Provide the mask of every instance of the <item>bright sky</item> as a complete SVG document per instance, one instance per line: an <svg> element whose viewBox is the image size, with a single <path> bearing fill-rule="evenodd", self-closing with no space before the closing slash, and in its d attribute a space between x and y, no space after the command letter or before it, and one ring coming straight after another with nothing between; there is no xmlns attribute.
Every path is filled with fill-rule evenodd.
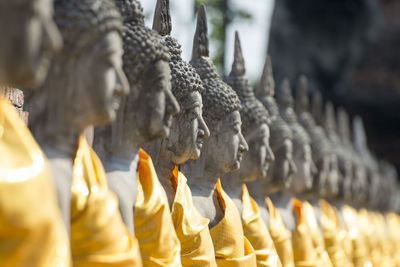
<svg viewBox="0 0 400 267"><path fill-rule="evenodd" d="M240 37L243 53L246 61L247 75L251 80L259 80L266 55L268 38L267 34L270 26L270 21L274 4L274 0L231 0L233 5L241 9L246 10L252 14L253 18L252 22L235 21L228 30L228 43L226 57L226 61L228 68L225 73L229 73L233 59L234 31L238 29ZM195 23L193 11L193 0L170 0L172 21L172 36L176 38L182 46L184 60L189 60L192 50L192 42L195 29ZM156 4L156 0L141 0L146 17L146 24L150 27L152 26L154 10ZM213 53L213 48L211 43L211 56Z"/></svg>

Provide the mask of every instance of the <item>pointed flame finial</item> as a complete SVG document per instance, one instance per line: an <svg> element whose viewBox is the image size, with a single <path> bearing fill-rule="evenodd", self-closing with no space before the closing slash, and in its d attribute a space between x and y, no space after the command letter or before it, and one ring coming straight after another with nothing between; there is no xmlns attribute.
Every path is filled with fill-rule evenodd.
<svg viewBox="0 0 400 267"><path fill-rule="evenodd" d="M204 57L209 57L209 45L208 32L207 19L206 10L204 5L200 5L197 18L197 22L196 31L194 37L193 44L192 59L194 59Z"/></svg>
<svg viewBox="0 0 400 267"><path fill-rule="evenodd" d="M153 30L157 31L161 36L165 36L170 34L172 29L171 22L170 10L169 5L169 0L157 0L157 2L154 15L153 24Z"/></svg>

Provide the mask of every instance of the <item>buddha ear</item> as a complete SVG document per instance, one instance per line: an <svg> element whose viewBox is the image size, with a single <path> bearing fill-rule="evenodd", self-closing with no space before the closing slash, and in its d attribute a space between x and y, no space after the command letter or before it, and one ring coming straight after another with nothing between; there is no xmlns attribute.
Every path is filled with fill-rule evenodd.
<svg viewBox="0 0 400 267"><path fill-rule="evenodd" d="M172 29L171 22L170 9L169 4L169 0L157 0L157 2L154 15L153 24L153 30L157 31L161 36L163 36L170 35Z"/></svg>
<svg viewBox="0 0 400 267"><path fill-rule="evenodd" d="M196 29L194 37L193 44L192 59L195 59L203 57L209 57L209 45L208 32L207 19L206 10L204 5L201 5L198 12Z"/></svg>

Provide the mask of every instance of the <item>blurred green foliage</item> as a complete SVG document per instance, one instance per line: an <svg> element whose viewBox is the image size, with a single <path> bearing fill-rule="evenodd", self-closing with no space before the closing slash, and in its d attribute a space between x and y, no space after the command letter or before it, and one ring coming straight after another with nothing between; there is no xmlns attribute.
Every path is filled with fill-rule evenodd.
<svg viewBox="0 0 400 267"><path fill-rule="evenodd" d="M227 30L230 24L235 20L244 20L249 21L253 18L250 13L244 10L237 8L233 5L231 0L194 0L194 9L196 14L199 7L202 4L206 6L208 18L210 25L211 32L209 32L210 40L216 45L216 50L212 52L213 60L220 73L224 74L225 52L227 36Z"/></svg>

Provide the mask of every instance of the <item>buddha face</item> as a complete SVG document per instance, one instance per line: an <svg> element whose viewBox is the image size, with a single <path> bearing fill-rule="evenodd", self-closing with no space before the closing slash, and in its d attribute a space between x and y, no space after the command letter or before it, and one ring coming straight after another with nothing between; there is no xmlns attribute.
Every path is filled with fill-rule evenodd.
<svg viewBox="0 0 400 267"><path fill-rule="evenodd" d="M15 86L21 86L25 88L31 88L39 86L43 81L47 73L52 55L61 48L62 42L60 34L52 18L53 14L52 0L28 0L6 1L2 0L0 3L0 31L2 34L2 40L0 44L0 82Z"/></svg>
<svg viewBox="0 0 400 267"><path fill-rule="evenodd" d="M159 60L149 66L144 72L136 85L131 85L131 90L135 91L136 93L132 102L127 104L131 105L129 113L133 116L133 120L129 122L135 139L139 144L143 144L159 138L164 138L169 135L171 125L173 116L179 112L179 106L171 91L171 75L169 66L167 61Z"/></svg>
<svg viewBox="0 0 400 267"><path fill-rule="evenodd" d="M205 161L205 170L210 173L214 173L221 176L229 172L239 169L243 154L248 150L248 146L241 132L241 119L239 111L234 111L218 122L211 133L210 138L206 139L205 144L207 153L204 155Z"/></svg>
<svg viewBox="0 0 400 267"><path fill-rule="evenodd" d="M323 156L317 163L317 171L313 176L313 191L316 193L323 194L324 187L327 185L327 182L330 171L330 157L328 156Z"/></svg>
<svg viewBox="0 0 400 267"><path fill-rule="evenodd" d="M334 196L339 192L339 182L341 179L339 172L338 158L335 153L331 153L330 156L330 162L329 160L330 169L326 182L321 190L321 193L325 195Z"/></svg>
<svg viewBox="0 0 400 267"><path fill-rule="evenodd" d="M309 144L302 144L297 147L295 147L293 156L297 171L293 176L293 179L291 184L291 188L296 192L302 192L312 188L313 179L313 175L316 171L316 168L313 163L311 153L311 149Z"/></svg>
<svg viewBox="0 0 400 267"><path fill-rule="evenodd" d="M184 96L182 100L181 99L180 112L173 117L169 136L166 138L165 143L166 148L170 153L168 154L169 158L174 164L178 165L190 160L199 159L204 140L210 136L209 130L202 117L202 99L201 95L198 91L194 91Z"/></svg>
<svg viewBox="0 0 400 267"><path fill-rule="evenodd" d="M271 187L274 187L274 190L280 190L289 187L292 180L292 176L297 172L296 167L292 157L293 153L293 148L292 141L287 137L279 147L274 151L275 159L268 172L268 176L271 181Z"/></svg>
<svg viewBox="0 0 400 267"><path fill-rule="evenodd" d="M127 80L122 69L122 41L120 36L115 30L106 34L93 46L84 53L82 53L73 66L73 71L74 75L72 78L75 84L74 88L75 92L73 101L75 110L72 115L72 119L78 127L83 128L89 125L96 125L105 124L115 119L119 106L121 98L128 93L129 88Z"/></svg>
<svg viewBox="0 0 400 267"><path fill-rule="evenodd" d="M249 133L245 138L250 150L246 153L244 155L238 171L237 175L243 179L243 182L249 182L255 180L259 178L266 177L270 165L274 160L274 155L270 146L269 141L270 135L269 126L266 124L262 124L254 130Z"/></svg>

